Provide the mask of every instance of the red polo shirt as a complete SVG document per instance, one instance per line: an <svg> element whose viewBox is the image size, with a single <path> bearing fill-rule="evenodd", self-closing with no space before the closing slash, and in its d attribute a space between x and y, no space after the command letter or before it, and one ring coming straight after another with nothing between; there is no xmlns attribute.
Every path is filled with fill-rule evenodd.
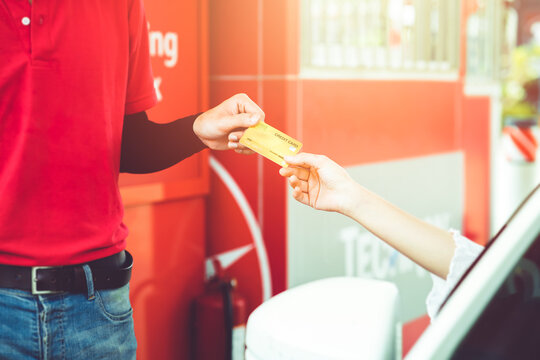
<svg viewBox="0 0 540 360"><path fill-rule="evenodd" d="M28 0L1 0L0 5L0 263L22 265L64 265L84 262L107 256L124 249L127 230L122 222L123 212L118 183L121 136L124 115L146 110L156 103L149 58L147 24L141 0L108 0L90 1L40 0L30 5Z"/></svg>

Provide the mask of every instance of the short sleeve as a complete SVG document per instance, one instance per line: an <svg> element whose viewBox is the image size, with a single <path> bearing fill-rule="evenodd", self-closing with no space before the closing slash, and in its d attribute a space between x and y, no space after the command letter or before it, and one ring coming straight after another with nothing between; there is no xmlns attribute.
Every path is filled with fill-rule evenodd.
<svg viewBox="0 0 540 360"><path fill-rule="evenodd" d="M125 114L127 115L147 110L152 107L157 103L157 99L154 87L154 81L151 66L149 48L148 27L143 2L142 0L131 0L129 11L129 60L128 79L125 109Z"/></svg>
<svg viewBox="0 0 540 360"><path fill-rule="evenodd" d="M450 266L449 272L446 281L435 275L431 274L433 282L433 287L426 300L427 310L429 316L432 322L433 322L441 305L451 291L456 285L459 280L469 267L479 255L483 247L462 236L456 230L451 230L455 244L455 251Z"/></svg>

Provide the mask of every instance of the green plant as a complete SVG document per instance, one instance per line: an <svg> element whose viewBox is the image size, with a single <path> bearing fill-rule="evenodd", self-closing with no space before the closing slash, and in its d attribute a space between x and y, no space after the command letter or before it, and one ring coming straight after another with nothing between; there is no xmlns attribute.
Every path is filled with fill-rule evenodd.
<svg viewBox="0 0 540 360"><path fill-rule="evenodd" d="M511 67L507 77L503 83L503 118L511 117L516 118L536 118L539 114L538 106L539 98L540 64L540 44L528 44L517 47L513 52L511 58Z"/></svg>

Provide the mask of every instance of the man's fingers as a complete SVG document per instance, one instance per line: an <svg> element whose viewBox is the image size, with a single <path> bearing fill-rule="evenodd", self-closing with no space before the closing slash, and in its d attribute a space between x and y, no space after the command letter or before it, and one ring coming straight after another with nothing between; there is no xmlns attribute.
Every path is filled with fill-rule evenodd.
<svg viewBox="0 0 540 360"><path fill-rule="evenodd" d="M234 150L237 153L245 155L249 155L254 153L251 149L247 148L238 148Z"/></svg>
<svg viewBox="0 0 540 360"><path fill-rule="evenodd" d="M244 131L232 131L228 136L228 140L232 142L237 142L240 140L244 133Z"/></svg>
<svg viewBox="0 0 540 360"><path fill-rule="evenodd" d="M236 105L235 113L245 113L258 114L261 121L263 121L265 116L264 112L262 110L255 102L250 99L248 95L241 93L233 96L231 99Z"/></svg>
<svg viewBox="0 0 540 360"><path fill-rule="evenodd" d="M231 138L229 135L229 140L227 145L229 149L234 150L238 150L237 152L245 154L250 154L254 153L252 150L238 142L239 141L231 140Z"/></svg>
<svg viewBox="0 0 540 360"><path fill-rule="evenodd" d="M230 115L224 118L219 124L221 130L225 133L238 133L237 129L244 129L253 126L258 123L261 119L260 114L246 113L242 113L238 114Z"/></svg>

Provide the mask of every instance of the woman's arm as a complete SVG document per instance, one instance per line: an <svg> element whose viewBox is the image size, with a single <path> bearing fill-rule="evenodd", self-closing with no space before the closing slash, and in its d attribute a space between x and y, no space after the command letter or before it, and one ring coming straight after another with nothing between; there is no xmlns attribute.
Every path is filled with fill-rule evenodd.
<svg viewBox="0 0 540 360"><path fill-rule="evenodd" d="M343 168L325 156L303 153L292 157L284 159L292 166L280 169L280 174L289 178L289 182L293 189L293 197L297 200L316 209L341 213L355 220L375 235L425 269L442 278L446 278L454 252L455 246L452 235L448 232L427 223L409 214L393 205L377 195L369 191L353 180Z"/></svg>

